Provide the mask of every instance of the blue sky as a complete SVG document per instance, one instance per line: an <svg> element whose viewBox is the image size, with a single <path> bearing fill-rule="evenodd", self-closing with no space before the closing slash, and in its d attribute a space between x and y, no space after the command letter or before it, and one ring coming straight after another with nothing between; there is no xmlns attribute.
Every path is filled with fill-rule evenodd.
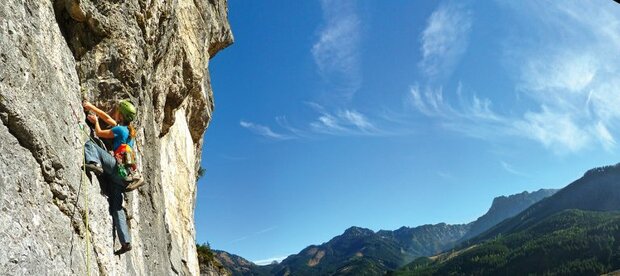
<svg viewBox="0 0 620 276"><path fill-rule="evenodd" d="M206 134L202 163L208 173L199 181L196 217L197 240L257 262L294 254L311 244L321 244L353 225L376 230L443 222L468 223L487 211L494 197L545 188L561 188L582 175L588 168L617 163L620 104L620 7L610 1L229 1L229 16L236 42L212 59L210 69L216 104L213 120Z"/></svg>

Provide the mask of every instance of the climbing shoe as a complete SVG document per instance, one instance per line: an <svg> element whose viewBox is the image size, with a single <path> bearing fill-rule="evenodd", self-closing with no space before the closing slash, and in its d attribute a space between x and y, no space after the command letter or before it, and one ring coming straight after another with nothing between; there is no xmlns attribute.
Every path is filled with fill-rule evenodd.
<svg viewBox="0 0 620 276"><path fill-rule="evenodd" d="M144 184L144 179L140 176L142 175L138 175L134 176L131 182L127 182L129 183L126 188L125 191L127 192L132 191L138 188Z"/></svg>
<svg viewBox="0 0 620 276"><path fill-rule="evenodd" d="M96 173L94 174L98 176L104 173L102 166L100 164L93 162L89 163L88 162L85 166L87 172L91 172Z"/></svg>
<svg viewBox="0 0 620 276"><path fill-rule="evenodd" d="M125 253L131 250L132 248L130 243L124 243L121 248L115 252L113 253L116 255L120 255Z"/></svg>

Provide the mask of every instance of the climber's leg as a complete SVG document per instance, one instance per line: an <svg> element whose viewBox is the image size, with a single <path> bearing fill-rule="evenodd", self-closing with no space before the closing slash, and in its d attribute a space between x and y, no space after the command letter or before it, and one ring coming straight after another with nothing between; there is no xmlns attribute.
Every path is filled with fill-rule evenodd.
<svg viewBox="0 0 620 276"><path fill-rule="evenodd" d="M88 140L84 146L85 162L86 160L85 168L90 171L92 171L99 176L102 172L103 174L103 169L101 165L100 150L99 146L92 142L93 141Z"/></svg>
<svg viewBox="0 0 620 276"><path fill-rule="evenodd" d="M84 145L85 149L85 158L87 163L92 162L101 163L99 156L99 152L97 149L98 146L94 143L92 141L88 140Z"/></svg>
<svg viewBox="0 0 620 276"><path fill-rule="evenodd" d="M113 178L113 182L116 182L116 178L114 177L118 175L116 168L116 160L110 153L106 151L102 148L98 146L93 144L94 145L100 160L100 164L101 164L105 173Z"/></svg>
<svg viewBox="0 0 620 276"><path fill-rule="evenodd" d="M122 207L123 199L123 192L125 188L125 184L117 173L116 164L116 159L109 153L91 141L90 140L86 142L85 149L87 163L99 163L105 173L108 177L111 190L111 200L110 211L113 219L113 223L116 229L119 240L124 250L122 253L130 250L131 237L127 223L126 214Z"/></svg>
<svg viewBox="0 0 620 276"><path fill-rule="evenodd" d="M120 243L124 246L132 241L130 235L125 212L122 207L123 197L123 187L116 183L112 182L112 196L110 210L113 218L113 222L115 226Z"/></svg>

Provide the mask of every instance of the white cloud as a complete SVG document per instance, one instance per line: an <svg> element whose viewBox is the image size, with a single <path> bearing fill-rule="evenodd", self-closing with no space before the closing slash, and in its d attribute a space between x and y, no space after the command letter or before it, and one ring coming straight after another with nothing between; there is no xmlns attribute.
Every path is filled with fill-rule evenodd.
<svg viewBox="0 0 620 276"><path fill-rule="evenodd" d="M291 133L291 136L295 137L304 138L308 138L308 134L303 130L299 128L295 127L293 127L285 116L276 116L275 119L276 123L281 127Z"/></svg>
<svg viewBox="0 0 620 276"><path fill-rule="evenodd" d="M616 119L620 118L620 82L616 80L620 71L620 56L616 53L620 46L620 18L617 5L611 2L599 3L588 1L563 1L544 6L518 7L530 11L535 20L533 24L542 25L543 32L533 32L533 37L523 43L511 46L510 52L517 52L522 59L514 60L513 65L522 70L521 87L540 107L540 111L525 113L525 119L529 124L523 126L548 147L552 144L559 144L574 152L598 142L607 150L614 149L615 141L610 127L617 126Z"/></svg>
<svg viewBox="0 0 620 276"><path fill-rule="evenodd" d="M521 176L525 176L525 174L515 169L514 168L513 166L509 164L504 161L500 161L500 163L503 169L512 174Z"/></svg>
<svg viewBox="0 0 620 276"><path fill-rule="evenodd" d="M257 232L256 234L260 234L268 232L274 230L278 228L277 226L271 226L273 227L269 227L264 229Z"/></svg>
<svg viewBox="0 0 620 276"><path fill-rule="evenodd" d="M346 120L360 129L371 129L375 127L369 122L365 116L356 111L350 110L346 110L342 112L340 116Z"/></svg>
<svg viewBox="0 0 620 276"><path fill-rule="evenodd" d="M524 119L514 123L517 131L524 136L541 142L545 147L560 151L565 148L572 152L580 150L589 143L590 137L589 133L577 125L569 113L557 113L548 109L545 105L541 112L529 112L524 115Z"/></svg>
<svg viewBox="0 0 620 276"><path fill-rule="evenodd" d="M367 117L358 111L346 109L333 113L328 112L321 106L317 104L312 104L320 114L316 120L310 123L310 129L317 133L344 136L376 136L386 134L378 129Z"/></svg>
<svg viewBox="0 0 620 276"><path fill-rule="evenodd" d="M614 122L620 119L620 93L620 79L617 79L617 75L613 77L611 76L606 81L598 83L593 88L588 91L588 96L586 101L587 113L591 114L598 118L605 123L609 125L618 125ZM619 68L620 64L618 64Z"/></svg>
<svg viewBox="0 0 620 276"><path fill-rule="evenodd" d="M346 99L350 99L361 86L362 80L360 65L360 21L355 9L355 2L348 0L322 0L321 5L325 22L323 27L320 31L318 41L315 42L311 50L312 55L321 75L338 93Z"/></svg>
<svg viewBox="0 0 620 276"><path fill-rule="evenodd" d="M311 123L311 126L316 130L320 132L344 131L344 127L340 126L338 121L336 118L329 114L324 114L320 116L316 122Z"/></svg>
<svg viewBox="0 0 620 276"><path fill-rule="evenodd" d="M417 86L414 86L410 87L410 93L409 97L410 101L417 110L424 114L429 116L434 115L434 113L427 109L425 101L422 99L422 95L421 95L419 86L415 85Z"/></svg>
<svg viewBox="0 0 620 276"><path fill-rule="evenodd" d="M248 129L256 134L269 138L278 140L282 140L291 139L292 137L274 132L269 127L254 123L241 120L239 125L247 129Z"/></svg>
<svg viewBox="0 0 620 276"><path fill-rule="evenodd" d="M595 127L595 130L598 138L604 148L609 151L613 150L615 148L616 142L614 138L611 134L607 128L602 122L598 122Z"/></svg>
<svg viewBox="0 0 620 276"><path fill-rule="evenodd" d="M274 257L262 260L251 261L255 264L258 265L268 265L274 262L274 261L279 263L283 260L289 256L280 256L278 257Z"/></svg>
<svg viewBox="0 0 620 276"><path fill-rule="evenodd" d="M427 25L421 36L421 45L420 50L422 54L422 59L419 66L429 78L444 77L450 75L460 58L466 50L468 43L468 36L472 25L471 12L455 2L451 2L441 6L431 14L427 22Z"/></svg>
<svg viewBox="0 0 620 276"><path fill-rule="evenodd" d="M514 103L515 109L493 109L492 100L475 96L468 101L463 97L462 86L457 89L458 106L449 103L455 98L450 93L447 98L441 86L429 86L423 89L413 85L407 95L407 102L420 113L435 119L444 127L476 138L489 139L500 137L523 137L539 143L548 149L558 154L572 153L599 146L609 151L615 148L620 116L620 63L620 15L618 5L610 2L575 1L541 2L502 1L499 6L507 6L518 15L513 18L523 21L507 23L527 30L527 36L515 30L516 37L504 37L504 64L512 69L518 101ZM438 38L426 39L432 33L459 33L458 29L448 28L449 22L464 20L455 12L444 11L442 6L429 17L429 24L423 34L422 56L445 55L449 48L440 46L452 40L437 34ZM425 58L421 64L431 69L435 66ZM466 22L464 29L460 33L467 33L471 23ZM467 41L467 34L458 40Z"/></svg>
<svg viewBox="0 0 620 276"><path fill-rule="evenodd" d="M582 91L593 81L598 67L594 58L586 54L574 53L557 53L542 59L539 57L527 61L523 68L522 77L526 89L536 91L561 90L576 93Z"/></svg>
<svg viewBox="0 0 620 276"><path fill-rule="evenodd" d="M273 226L267 228L241 237L230 241L230 243L235 243L248 239L248 238L256 236L269 232L278 228L277 226Z"/></svg>
<svg viewBox="0 0 620 276"><path fill-rule="evenodd" d="M460 106L456 108L444 99L442 89L428 89L422 94L417 86L412 86L410 90L409 103L418 111L428 117L437 119L441 125L450 130L462 133L471 137L485 139L494 139L500 137L523 137L537 142L559 154L578 151L586 147L595 135L601 133L595 129L581 129L576 120L566 113L558 113L542 105L542 111L536 112L527 112L520 116L511 116L503 115L492 110L492 102L488 99L481 99L474 95L471 100L465 99L462 92L456 93Z"/></svg>
<svg viewBox="0 0 620 276"><path fill-rule="evenodd" d="M250 237L248 236L244 236L239 238L238 238L231 241L230 240L231 245L232 243L236 243L247 239L248 238Z"/></svg>
<svg viewBox="0 0 620 276"><path fill-rule="evenodd" d="M518 133L524 136L538 141L548 148L561 152L565 149L571 152L575 152L585 147L590 141L590 133L579 127L570 114L564 113L557 113L549 109L544 105L541 112L527 112L522 120L519 120L514 123L515 129Z"/></svg>
<svg viewBox="0 0 620 276"><path fill-rule="evenodd" d="M470 122L480 123L485 122L489 124L498 123L503 123L504 118L492 111L492 102L488 99L481 99L474 95L470 99L466 99L463 95L461 85L457 90L456 95L460 105L457 109L444 98L443 87L435 88L425 88L424 91L417 85L412 85L409 90L408 101L416 110L425 115L431 117L437 117L442 119L446 122L452 121L465 123Z"/></svg>
<svg viewBox="0 0 620 276"><path fill-rule="evenodd" d="M300 127L299 124L295 127L283 116L275 117L275 121L284 131L284 133L276 133L269 127L244 121L240 122L241 126L249 129L256 134L274 139L281 140L297 138L310 138L327 135L336 136L384 136L392 134L377 127L373 121L366 115L356 110L350 109L343 109L333 112L329 111L317 103L310 102L306 104L317 113L316 118Z"/></svg>

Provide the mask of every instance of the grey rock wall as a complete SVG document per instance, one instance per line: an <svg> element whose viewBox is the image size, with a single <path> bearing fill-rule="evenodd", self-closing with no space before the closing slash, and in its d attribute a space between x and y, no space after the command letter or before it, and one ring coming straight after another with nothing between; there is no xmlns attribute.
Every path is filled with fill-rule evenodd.
<svg viewBox="0 0 620 276"><path fill-rule="evenodd" d="M193 216L196 194L195 179L201 156L203 135L213 113L213 99L208 71L209 59L233 40L227 18L226 0L126 1L104 0L6 0L0 3L0 160L0 244L0 274L66 275L70 274L141 275L198 274ZM80 105L82 97L87 97L97 105L109 108L119 99L132 98L138 107L138 158L147 184L139 190L126 195L124 205L128 215L134 250L120 256L112 254L120 246L114 237L107 198L103 193L106 184L87 180L81 170L83 144L87 136L80 128L85 119Z"/></svg>

